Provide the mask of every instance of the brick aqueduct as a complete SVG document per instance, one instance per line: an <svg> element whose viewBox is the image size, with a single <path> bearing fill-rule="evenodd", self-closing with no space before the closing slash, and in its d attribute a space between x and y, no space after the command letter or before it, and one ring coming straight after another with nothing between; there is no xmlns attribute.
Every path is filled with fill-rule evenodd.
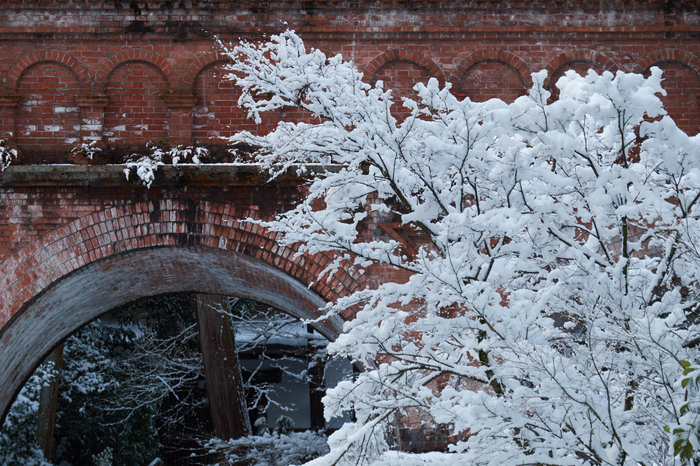
<svg viewBox="0 0 700 466"><path fill-rule="evenodd" d="M0 140L22 152L17 161L0 175L0 416L4 414L19 387L45 355L70 333L113 307L147 296L180 291L246 296L302 317L314 317L323 303L380 280L392 271L380 271L359 277L344 274L329 282L314 282L325 258L293 258L293 251L277 245L271 235L240 219L269 217L295 201L300 180L289 177L269 184L256 170L211 164L199 169L162 170L150 190L125 180L119 162L147 143L209 145L215 162L227 162L227 153L219 138L242 129L263 132L281 118L296 118L293 111L278 111L256 128L236 106L237 90L223 78L226 61L215 46L214 35L226 41L259 40L288 26L301 34L310 46L354 60L370 83L380 79L400 93L410 93L414 83L432 77L452 83L455 94L476 99L499 97L509 101L525 92L531 72L547 68L552 83L568 69L646 72L653 65L665 70L666 106L684 130L695 133L700 129L700 17L696 1L668 0L524 0L520 1L476 0L330 0L277 2L196 0L166 1L6 0L0 3ZM69 152L75 143L96 140L104 150L91 164ZM322 330L331 338L339 331L340 321L327 322ZM381 225L369 225L368 234L381 234Z"/></svg>

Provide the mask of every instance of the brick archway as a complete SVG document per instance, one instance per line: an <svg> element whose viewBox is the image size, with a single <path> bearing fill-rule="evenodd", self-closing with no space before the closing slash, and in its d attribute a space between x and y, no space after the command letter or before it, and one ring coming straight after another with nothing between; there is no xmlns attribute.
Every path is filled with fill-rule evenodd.
<svg viewBox="0 0 700 466"><path fill-rule="evenodd" d="M547 78L544 83L544 88L549 89L555 82L551 82L559 70L573 63L589 63L597 66L602 70L614 73L619 69L618 65L609 57L597 51L589 49L573 49L561 53L552 59L545 68L547 72Z"/></svg>
<svg viewBox="0 0 700 466"><path fill-rule="evenodd" d="M182 92L187 95L194 94L194 89L195 81L199 73L212 64L219 62L230 63L232 59L220 51L211 52L201 55L190 64L182 78L180 87Z"/></svg>
<svg viewBox="0 0 700 466"><path fill-rule="evenodd" d="M329 282L314 282L330 259L322 257L294 257L294 250L276 244L273 237L260 227L234 218L235 206L224 203L163 200L159 202L141 202L105 209L80 218L45 235L5 261L0 269L4 282L0 283L0 412L4 418L12 400L34 368L51 349L74 331L115 307L142 298L166 293L192 292L242 296L271 305L302 319L318 318L322 305L356 289L365 278L346 274ZM320 321L319 330L326 336L333 339L341 330L342 318L337 317Z"/></svg>
<svg viewBox="0 0 700 466"><path fill-rule="evenodd" d="M448 80L455 88L459 85L460 81L469 68L482 61L498 61L510 66L518 73L523 81L527 81L531 74L531 72L526 63L515 54L499 49L490 49L486 50L481 50L473 52L466 57L461 59L449 75Z"/></svg>
<svg viewBox="0 0 700 466"><path fill-rule="evenodd" d="M365 66L364 71L365 80L369 82L374 82L376 74L384 67L393 62L406 62L411 63L425 70L431 77L435 77L439 81L440 85L444 85L445 81L445 76L441 68L428 56L419 51L407 49L393 49L382 53Z"/></svg>
<svg viewBox="0 0 700 466"><path fill-rule="evenodd" d="M165 58L151 51L142 49L128 49L116 53L100 66L95 76L94 91L99 93L103 93L109 76L112 71L120 65L127 62L143 62L151 64L161 71L168 83L169 89L174 90L179 83L176 71Z"/></svg>
<svg viewBox="0 0 700 466"><path fill-rule="evenodd" d="M18 82L22 74L30 67L38 63L47 62L55 62L65 66L73 72L78 80L82 92L87 92L90 87L90 77L87 68L77 59L73 56L65 52L58 50L41 50L27 54L16 62L8 72L5 88L7 93L14 93Z"/></svg>
<svg viewBox="0 0 700 466"><path fill-rule="evenodd" d="M700 58L690 52L678 49L661 49L650 53L643 57L635 66L633 71L637 73L644 73L653 65L660 62L669 61L683 63L700 75Z"/></svg>

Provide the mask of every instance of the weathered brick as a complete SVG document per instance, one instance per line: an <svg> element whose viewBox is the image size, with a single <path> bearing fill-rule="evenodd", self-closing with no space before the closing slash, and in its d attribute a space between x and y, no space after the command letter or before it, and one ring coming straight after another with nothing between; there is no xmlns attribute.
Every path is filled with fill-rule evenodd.
<svg viewBox="0 0 700 466"><path fill-rule="evenodd" d="M452 84L454 94L480 100L496 97L512 101L530 85L530 73L545 68L551 77L547 84L556 95L555 81L568 70L635 71L646 74L653 65L664 69L667 112L689 133L700 130L700 16L694 1L628 0L590 4L582 0L516 1L509 2L426 0L334 0L231 3L223 0L149 2L149 16L135 8L115 9L116 2L79 0L65 1L12 0L0 3L0 138L22 150L20 164L78 162L68 154L76 142L97 140L104 150L94 163L118 163L148 142L210 145L217 162L230 159L223 138L243 129L266 133L281 119L311 121L310 115L290 107L264 115L262 124L255 125L236 104L240 93L231 81L224 80L226 58L209 35L217 33L223 41L258 40L282 29L282 20L302 35L309 46L353 60L370 83L380 80L399 97L414 97L413 85L433 77ZM405 281L408 274L385 267L372 267L365 276L347 272L317 281L333 257L304 255L295 258L296 247L282 247L273 242L276 236L242 219L269 217L293 204L304 188L238 185L139 188L125 183L118 186L5 186L0 176L0 415L18 387L7 381L2 361L26 360L20 380L58 340L111 306L152 294L195 289L220 294L234 291L244 282L254 289L249 297L279 303L292 311L299 302L311 318L316 305L386 279ZM22 342L9 336L29 325L36 318L36 332L51 335L43 340L35 335ZM370 223L360 233L369 239L386 233ZM436 430L430 433L431 449L442 434ZM422 239L409 236L418 245Z"/></svg>

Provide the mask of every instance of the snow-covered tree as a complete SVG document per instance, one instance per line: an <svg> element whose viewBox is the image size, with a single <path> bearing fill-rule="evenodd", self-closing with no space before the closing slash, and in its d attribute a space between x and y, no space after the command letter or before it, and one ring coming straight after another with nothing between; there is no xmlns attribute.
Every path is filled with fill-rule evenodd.
<svg viewBox="0 0 700 466"><path fill-rule="evenodd" d="M43 386L52 382L56 375L51 364L47 364L39 367L25 384L14 402L0 431L0 466L12 466L20 464L27 466L50 466L51 462L47 462L37 440L37 417L39 409L39 398Z"/></svg>
<svg viewBox="0 0 700 466"><path fill-rule="evenodd" d="M11 163L13 159L17 157L18 153L16 149L11 149L6 146L4 140L0 139L0 172L4 171Z"/></svg>
<svg viewBox="0 0 700 466"><path fill-rule="evenodd" d="M684 134L665 113L659 95L663 95L661 71L653 68L649 76L619 72L580 76L569 71L557 84L561 94L553 103L543 85L545 72L534 73L532 89L514 102L459 100L434 80L415 86L419 101L402 100L411 115L397 122L391 91L367 85L353 64L306 47L298 36L289 30L260 45L244 43L228 51L233 61L231 78L244 90L239 102L257 122L263 112L296 106L311 115L307 122L282 122L266 136L242 132L231 141L255 147L254 159L275 173L312 164L327 164L327 171L309 176L307 196L295 208L264 224L285 244L297 243L301 254L326 254L334 259L325 277L342 268L396 270L403 280L388 280L329 304L329 314L355 308L356 316L328 350L366 365L367 371L329 391L325 400L328 417L338 410L353 410L357 418L331 437L331 452L314 464L386 463L386 433L394 419L415 411L451 427L459 440L452 445L448 464L666 465L697 461L697 393L693 369L698 362L698 319L700 139ZM380 222L397 224L395 240L370 227Z"/></svg>
<svg viewBox="0 0 700 466"><path fill-rule="evenodd" d="M197 351L197 329L188 296L173 295L160 297L132 304L114 311L101 322L93 322L72 335L65 343L64 364L60 381L54 460L58 463L64 460L72 464L93 464L99 457L103 463L110 457L110 464L147 464L159 454L159 431L175 430L184 423L183 417L207 402L202 394L193 389L202 373L201 357ZM177 400L170 409L161 408L170 396Z"/></svg>
<svg viewBox="0 0 700 466"><path fill-rule="evenodd" d="M242 452L262 464L291 464L319 456L329 450L323 432L287 432L284 422L271 432L266 426L264 416L257 420L258 434L235 441L215 439L206 421L208 405L206 391L198 385L205 380L194 304L188 294L161 296L139 301L111 311L99 321L87 325L67 339L64 346L57 411L58 415L53 458L55 464L66 461L72 464L148 464L157 457L178 453L196 465L211 458L213 449L233 465ZM248 364L244 380L249 406L260 415L273 406L279 410L292 412L298 409L280 391L286 388L278 384L256 379L256 375L272 367L296 380L310 382L311 376L306 366L325 359L326 340L319 333L311 333L299 320L279 311L246 299L230 298L228 310L217 309L233 321L239 353L255 354L254 364ZM17 397L0 432L0 466L20 464L48 466L37 441L38 399L42 386L54 380L57 372L45 365L38 368ZM283 420L293 424L290 418L282 416ZM276 345L272 355L267 352Z"/></svg>
<svg viewBox="0 0 700 466"><path fill-rule="evenodd" d="M291 432L284 428L285 423L293 427L292 419L282 416L277 422L276 428L271 432L266 428L257 435L252 435L235 440L231 439L227 441L212 438L207 444L207 448L217 452L223 459L223 464L237 465L242 464L253 466L284 466L301 464L324 454L329 450L325 435L315 431Z"/></svg>

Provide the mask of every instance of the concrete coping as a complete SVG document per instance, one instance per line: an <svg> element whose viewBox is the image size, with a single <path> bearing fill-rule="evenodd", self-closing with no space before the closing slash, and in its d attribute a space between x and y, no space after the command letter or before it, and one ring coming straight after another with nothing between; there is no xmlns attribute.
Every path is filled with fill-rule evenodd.
<svg viewBox="0 0 700 466"><path fill-rule="evenodd" d="M155 174L155 180L150 187L207 186L253 186L265 184L280 186L297 186L306 182L311 174L339 171L341 167L337 165L308 164L291 166L283 173L273 178L259 164L180 164L176 167L172 166L160 166ZM125 164L100 165L44 164L46 165L13 165L0 172L0 187L69 187L73 186L104 187L121 187L146 188L133 171L127 180L125 173L127 168Z"/></svg>

